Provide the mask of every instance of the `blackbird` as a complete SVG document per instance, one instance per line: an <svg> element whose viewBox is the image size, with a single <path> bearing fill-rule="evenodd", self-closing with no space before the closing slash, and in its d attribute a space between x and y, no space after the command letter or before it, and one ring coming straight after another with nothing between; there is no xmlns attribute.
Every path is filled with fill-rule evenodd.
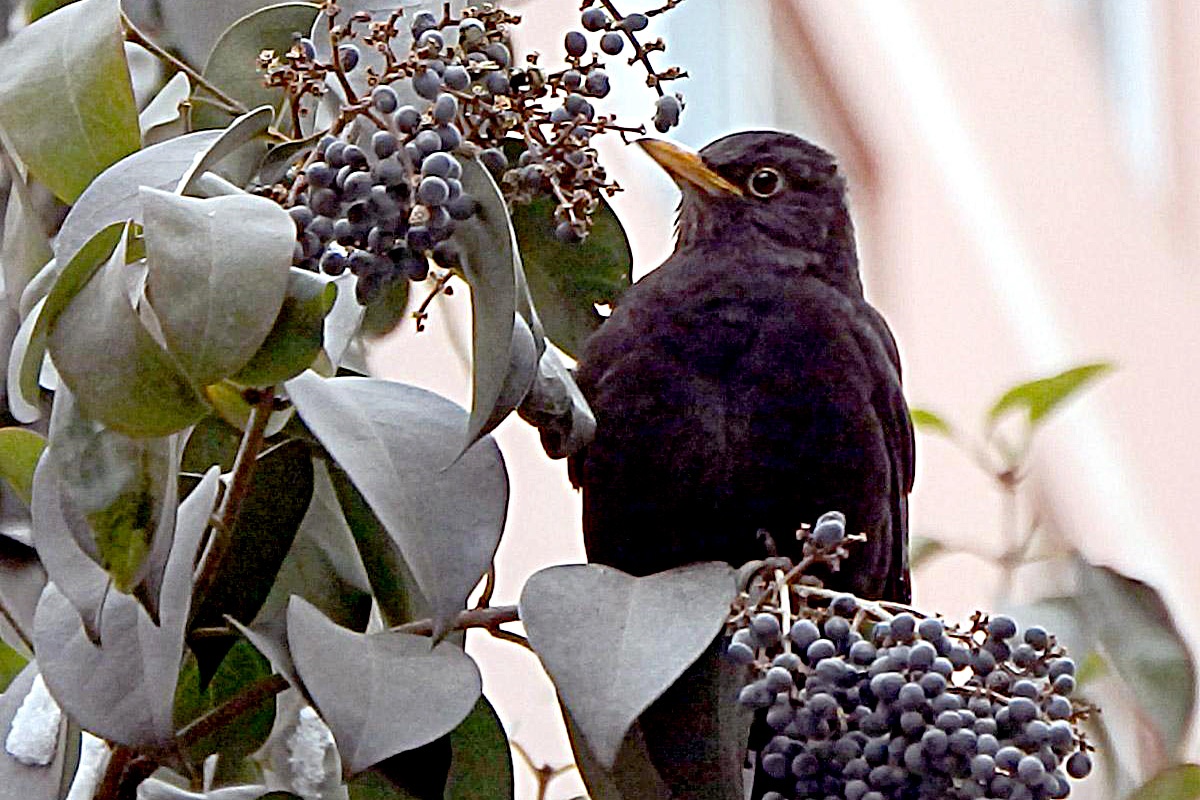
<svg viewBox="0 0 1200 800"><path fill-rule="evenodd" d="M833 509L846 514L847 531L867 534L836 574L823 575L827 585L866 597L908 602L910 595L907 549L907 498L913 479L913 439L895 342L883 317L864 299L843 177L830 153L788 132L752 131L723 137L695 153L660 140L641 140L642 148L675 179L682 193L674 254L630 289L582 351L576 378L596 417L596 438L569 463L572 481L583 490L583 528L589 560L641 576L699 561L726 561L736 566L768 555L766 531L780 554L798 559L797 529ZM711 732L695 719L691 734L680 733L679 719L706 713L700 684L713 678L712 657L703 658L641 718L650 753L667 748L681 778L669 782L676 797L707 797L718 753L700 740Z"/></svg>

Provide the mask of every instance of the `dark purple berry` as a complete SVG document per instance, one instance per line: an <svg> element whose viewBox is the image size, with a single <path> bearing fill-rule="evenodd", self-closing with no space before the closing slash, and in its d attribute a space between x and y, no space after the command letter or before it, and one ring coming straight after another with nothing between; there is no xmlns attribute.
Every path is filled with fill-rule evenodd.
<svg viewBox="0 0 1200 800"><path fill-rule="evenodd" d="M397 110L394 115L393 120L400 130L406 132L413 132L419 127L420 121L420 113L417 109L410 105L405 105Z"/></svg>
<svg viewBox="0 0 1200 800"><path fill-rule="evenodd" d="M494 71L487 74L484 80L485 88L494 95L507 95L511 90L510 78L504 72Z"/></svg>
<svg viewBox="0 0 1200 800"><path fill-rule="evenodd" d="M605 53L609 55L617 55L624 49L624 38L620 33L614 32L609 32L602 35L600 42L600 49Z"/></svg>
<svg viewBox="0 0 1200 800"><path fill-rule="evenodd" d="M343 44L338 47L338 61L342 70L347 72L352 71L356 68L359 62L360 56L358 48L352 44Z"/></svg>
<svg viewBox="0 0 1200 800"><path fill-rule="evenodd" d="M500 42L491 42L484 49L485 56L502 69L509 68L511 61L511 55L506 45Z"/></svg>
<svg viewBox="0 0 1200 800"><path fill-rule="evenodd" d="M593 32L599 31L604 29L608 26L610 19L604 10L597 8L591 8L584 11L581 16L581 23L584 29Z"/></svg>
<svg viewBox="0 0 1200 800"><path fill-rule="evenodd" d="M413 88L416 93L427 100L435 100L438 96L441 90L442 84L442 80L435 70L429 68L425 68L420 70L413 76L412 81Z"/></svg>
<svg viewBox="0 0 1200 800"><path fill-rule="evenodd" d="M587 49L587 40L583 33L576 31L570 31L565 35L564 44L566 50L569 56L577 58L583 56Z"/></svg>
<svg viewBox="0 0 1200 800"><path fill-rule="evenodd" d="M398 97L395 91L389 86L376 86L371 93L371 102L375 109L384 114L389 114L395 111L398 106Z"/></svg>
<svg viewBox="0 0 1200 800"><path fill-rule="evenodd" d="M587 93L596 97L602 98L608 95L610 91L610 82L607 74L604 70L595 69L589 73L584 85L584 89Z"/></svg>
<svg viewBox="0 0 1200 800"><path fill-rule="evenodd" d="M445 84L448 88L458 91L464 91L470 84L470 76L466 68L460 65L449 65L442 77Z"/></svg>

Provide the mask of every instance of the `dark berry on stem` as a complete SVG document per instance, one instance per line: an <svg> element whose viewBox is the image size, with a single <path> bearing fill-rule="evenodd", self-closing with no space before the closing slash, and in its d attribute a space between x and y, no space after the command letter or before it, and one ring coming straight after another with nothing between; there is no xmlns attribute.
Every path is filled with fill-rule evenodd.
<svg viewBox="0 0 1200 800"><path fill-rule="evenodd" d="M508 76L502 72L489 72L484 80L484 84L487 90L494 95L507 95L511 89L510 80Z"/></svg>
<svg viewBox="0 0 1200 800"><path fill-rule="evenodd" d="M432 13L428 11L421 11L414 16L412 24L412 33L414 38L418 38L427 31L435 29L438 24L437 17Z"/></svg>
<svg viewBox="0 0 1200 800"><path fill-rule="evenodd" d="M583 33L576 31L570 31L565 36L564 41L564 45L568 55L578 58L585 54L587 47L587 40Z"/></svg>
<svg viewBox="0 0 1200 800"><path fill-rule="evenodd" d="M436 100L433 107L432 114L435 121L441 124L446 124L452 121L458 113L458 104L456 98L451 95L441 94Z"/></svg>
<svg viewBox="0 0 1200 800"><path fill-rule="evenodd" d="M604 10L597 8L591 8L584 11L581 16L581 24L586 31L596 32L604 29L608 26L610 19Z"/></svg>
<svg viewBox="0 0 1200 800"><path fill-rule="evenodd" d="M490 60L502 68L506 68L510 66L511 60L511 55L506 45L500 42L493 42L484 47L484 52Z"/></svg>
<svg viewBox="0 0 1200 800"><path fill-rule="evenodd" d="M469 195L464 193L454 198L447 203L446 208L453 220L462 221L470 218L476 213L477 207L477 203L474 198Z"/></svg>
<svg viewBox="0 0 1200 800"><path fill-rule="evenodd" d="M1012 618L1005 615L997 615L989 620L987 627L987 631L990 636L999 639L1006 639L1010 638L1016 634L1017 628L1015 621Z"/></svg>
<svg viewBox="0 0 1200 800"><path fill-rule="evenodd" d="M459 147L462 142L462 135L458 128L452 124L439 125L436 132L439 137L442 150L453 150Z"/></svg>
<svg viewBox="0 0 1200 800"><path fill-rule="evenodd" d="M601 37L600 44L600 49L605 53L609 55L617 55L624 49L624 38L620 33L612 32L608 32Z"/></svg>
<svg viewBox="0 0 1200 800"><path fill-rule="evenodd" d="M589 73L585 82L584 87L585 91L594 96L602 98L608 95L610 91L610 82L607 73L602 70L596 69ZM567 87L570 88L579 88L577 87Z"/></svg>
<svg viewBox="0 0 1200 800"><path fill-rule="evenodd" d="M342 70L348 72L354 70L359 63L360 55L358 48L352 44L343 44L338 46L338 60Z"/></svg>
<svg viewBox="0 0 1200 800"><path fill-rule="evenodd" d="M414 131L419 127L420 121L420 113L417 109L410 105L405 105L397 110L393 118L395 123L399 129L405 132L410 132Z"/></svg>
<svg viewBox="0 0 1200 800"><path fill-rule="evenodd" d="M466 68L460 65L450 65L446 69L442 77L445 84L448 88L459 91L465 90L470 84L470 76Z"/></svg>
<svg viewBox="0 0 1200 800"><path fill-rule="evenodd" d="M395 111L398 105L398 97L395 91L389 86L377 86L372 90L371 99L372 105L381 113L389 114Z"/></svg>
<svg viewBox="0 0 1200 800"><path fill-rule="evenodd" d="M442 80L440 76L433 69L427 68L419 70L414 76L412 80L413 89L419 95L428 100L432 100L436 99L441 90Z"/></svg>
<svg viewBox="0 0 1200 800"><path fill-rule="evenodd" d="M645 14L637 13L633 13L624 17L620 23L620 27L633 32L637 32L643 30L647 27L649 20Z"/></svg>

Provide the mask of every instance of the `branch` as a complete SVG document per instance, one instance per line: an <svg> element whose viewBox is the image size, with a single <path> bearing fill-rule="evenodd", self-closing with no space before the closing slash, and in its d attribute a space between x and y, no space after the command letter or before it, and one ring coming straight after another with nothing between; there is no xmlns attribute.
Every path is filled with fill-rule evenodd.
<svg viewBox="0 0 1200 800"><path fill-rule="evenodd" d="M517 635L499 629L499 625L520 620L518 606L512 605L486 608L465 610L459 613L454 622L450 627L451 630L465 630L471 628L484 628L493 633L497 631L513 636ZM396 626L390 629L396 632L425 636L433 636L434 624L432 619L423 619Z"/></svg>
<svg viewBox="0 0 1200 800"><path fill-rule="evenodd" d="M180 729L176 735L177 744L181 749L185 749L255 708L268 699L286 690L290 685L286 678L276 673L256 681L212 710Z"/></svg>
<svg viewBox="0 0 1200 800"><path fill-rule="evenodd" d="M200 73L188 64L167 51L139 30L122 10L120 16L127 40L139 44L160 59L186 74L196 85L205 89L218 101L224 110L235 115L246 114L248 110L244 104L228 95L209 81Z"/></svg>
<svg viewBox="0 0 1200 800"><path fill-rule="evenodd" d="M223 498L220 511L212 526L212 539L198 570L193 591L192 610L198 610L217 577L221 566L232 544L232 537L240 508L249 491L258 456L264 442L266 426L272 411L275 391L271 388L261 392L253 408L235 460L231 482Z"/></svg>
<svg viewBox="0 0 1200 800"><path fill-rule="evenodd" d="M621 31L634 47L635 53L634 58L630 60L630 64L640 61L646 69L651 80L650 84L661 97L665 95L658 74L649 60L649 52L639 42L634 32L622 26ZM619 12L611 0L601 0L602 4L618 23L625 16ZM660 13L667 9L663 8L654 13Z"/></svg>
<svg viewBox="0 0 1200 800"><path fill-rule="evenodd" d="M103 776L93 796L95 800L135 800L138 786L149 777L158 767L157 762L137 754L134 749L123 746L117 746L113 750Z"/></svg>

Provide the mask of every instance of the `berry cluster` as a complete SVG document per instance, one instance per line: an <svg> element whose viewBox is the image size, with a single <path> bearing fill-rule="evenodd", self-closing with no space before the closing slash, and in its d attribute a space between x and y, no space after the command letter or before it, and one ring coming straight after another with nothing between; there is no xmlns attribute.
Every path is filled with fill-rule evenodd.
<svg viewBox="0 0 1200 800"><path fill-rule="evenodd" d="M476 211L476 201L461 188L462 165L448 152L455 144L453 132L441 136L436 128L454 129L445 125L419 130L422 115L410 106L398 107L396 93L389 87L377 87L370 102L380 114L388 114L388 128L374 132L366 149L331 135L324 137L303 169L303 186L289 212L297 225L296 266L337 275L349 268L357 277L358 301L367 305L397 279L423 280L429 272L428 256L445 269L457 265L459 256L450 238L458 221L469 219ZM427 122L437 123L439 116L436 105L429 113Z"/></svg>
<svg viewBox="0 0 1200 800"><path fill-rule="evenodd" d="M1091 771L1090 749L1076 724L1089 710L1071 703L1076 666L1042 627L1029 627L1021 637L1011 617L976 614L969 629L960 630L896 604L865 601L852 595L834 593L798 579L800 570L774 567L774 576L760 572L733 613L729 658L752 667L750 682L742 688L738 702L759 712L772 734L757 756L760 785L767 784L764 800L791 798L844 798L848 800L995 798L1034 800L1066 797L1071 790L1067 777L1083 778ZM831 545L840 546L844 519L827 514L807 536L806 547L817 553Z"/></svg>
<svg viewBox="0 0 1200 800"><path fill-rule="evenodd" d="M591 138L601 132L642 133L644 129L617 125L614 117L598 114L592 102L610 94L610 77L595 53L587 60L587 37L574 31L565 38L567 69L547 74L538 66L536 54L518 65L507 45L509 28L521 19L491 5L469 7L461 18L420 11L408 20L399 9L380 21L361 11L341 21L336 3L325 2L330 56L322 61L313 40L297 34L287 54L264 53L260 60L268 84L284 89L297 131L310 108L303 100L339 86L341 109L328 134L290 171L286 184L268 189L288 207L297 225L296 266L338 274L349 268L358 278L358 300L368 304L398 279L423 280L429 272L428 259L449 270L459 259L451 241L456 224L474 215L477 202L461 189L461 159L475 157L499 179L509 202L522 202L544 194L556 198L557 238L567 242L581 241L587 234L601 195L618 191L598 162ZM675 68L655 73L647 55L664 48L661 42L639 45L634 34L647 26L647 14L611 17L596 7L581 14L587 30L602 31L600 50L612 56L623 51L626 36L650 74L651 85L683 75ZM654 118L659 127L677 122L681 102L677 97L662 95ZM393 47L401 33L411 35L411 46L402 58ZM503 148L515 142L520 153L516 164L511 166ZM364 66L366 52L378 52L383 65Z"/></svg>

